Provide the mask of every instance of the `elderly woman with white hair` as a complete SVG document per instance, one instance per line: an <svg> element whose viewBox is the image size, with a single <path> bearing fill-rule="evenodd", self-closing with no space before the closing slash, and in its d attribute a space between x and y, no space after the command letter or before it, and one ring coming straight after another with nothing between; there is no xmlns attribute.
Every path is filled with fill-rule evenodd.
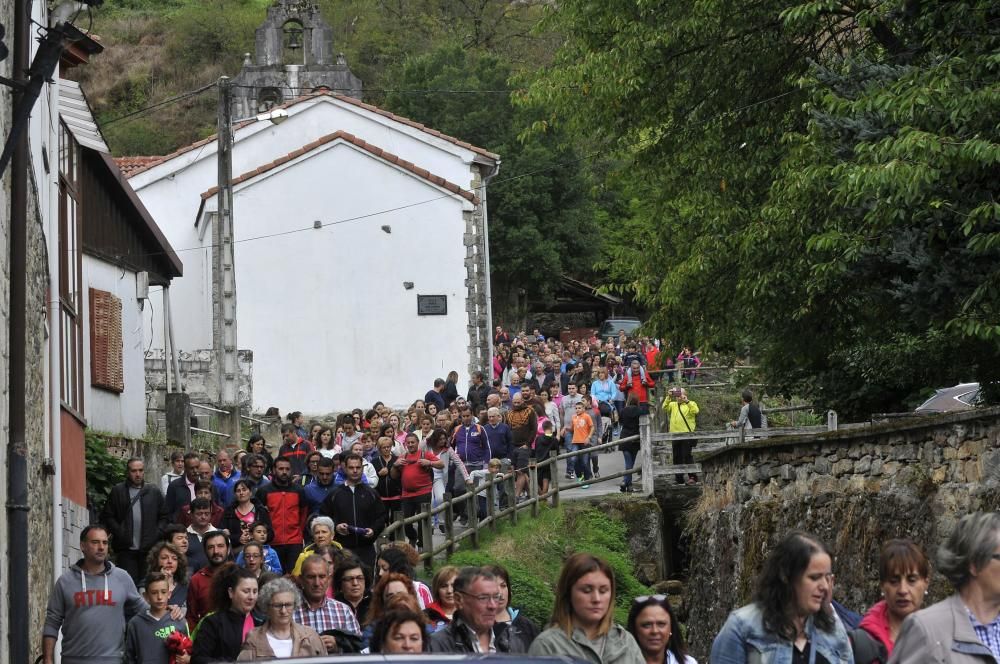
<svg viewBox="0 0 1000 664"><path fill-rule="evenodd" d="M318 633L313 628L293 622L293 613L301 604L301 598L298 590L292 582L285 578L278 578L267 583L260 589L257 599L257 606L266 613L267 619L264 624L250 631L242 645L238 661L270 660L275 658L308 657L326 655L327 651Z"/></svg>
<svg viewBox="0 0 1000 664"><path fill-rule="evenodd" d="M952 664L979 664L983 662L1000 662L1000 514L979 512L962 517L945 543L938 550L938 570L953 586L956 592L944 600L913 614L904 621L888 664L912 664L932 662L948 662Z"/></svg>
<svg viewBox="0 0 1000 664"><path fill-rule="evenodd" d="M291 573L295 577L300 576L302 563L311 555L325 547L333 547L342 548L342 546L334 540L335 530L335 524L331 518L324 516L316 516L311 520L309 528L312 534L313 542L305 547L298 557Z"/></svg>

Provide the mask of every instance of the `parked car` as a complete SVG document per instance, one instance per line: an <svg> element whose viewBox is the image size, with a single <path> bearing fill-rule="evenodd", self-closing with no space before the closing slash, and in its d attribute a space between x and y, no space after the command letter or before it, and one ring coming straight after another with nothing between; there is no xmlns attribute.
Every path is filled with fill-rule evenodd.
<svg viewBox="0 0 1000 664"><path fill-rule="evenodd" d="M603 341L612 338L616 338L620 331L624 331L629 337L633 336L635 332L642 324L638 318L628 317L606 319L599 328L598 337Z"/></svg>
<svg viewBox="0 0 1000 664"><path fill-rule="evenodd" d="M937 413L970 410L978 406L980 401L980 383L963 383L952 387L937 389L935 394L914 410L919 413Z"/></svg>

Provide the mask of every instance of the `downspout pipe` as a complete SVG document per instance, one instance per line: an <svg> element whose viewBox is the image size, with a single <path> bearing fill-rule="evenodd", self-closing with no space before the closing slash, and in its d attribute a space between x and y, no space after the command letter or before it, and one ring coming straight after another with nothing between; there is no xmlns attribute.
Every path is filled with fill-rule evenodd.
<svg viewBox="0 0 1000 664"><path fill-rule="evenodd" d="M53 461L52 494L52 539L53 583L61 576L64 551L63 531L64 527L62 481L61 397L60 352L62 341L60 322L61 307L58 297L60 279L58 247L59 210L58 167L50 167L48 184L49 192L49 220L46 231L49 239L49 343L49 385L50 457ZM48 145L58 145L59 107L59 85L49 87L49 117L57 128L50 134Z"/></svg>
<svg viewBox="0 0 1000 664"><path fill-rule="evenodd" d="M29 514L25 400L26 353L27 209L29 159L28 132L22 127L12 147L11 169L9 352L9 420L7 509L8 513L8 625L10 663L15 664L28 664L30 655L28 578ZM15 2L12 74L15 81L24 83L24 87L14 89L14 108L23 109L28 96L26 75L30 64L31 0ZM17 130L18 117L15 113L13 131Z"/></svg>

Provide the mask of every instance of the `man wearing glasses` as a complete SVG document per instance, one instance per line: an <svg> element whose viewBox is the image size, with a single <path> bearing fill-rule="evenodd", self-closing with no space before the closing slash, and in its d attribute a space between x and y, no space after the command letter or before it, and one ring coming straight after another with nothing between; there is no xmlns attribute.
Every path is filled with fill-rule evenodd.
<svg viewBox="0 0 1000 664"><path fill-rule="evenodd" d="M511 632L507 623L496 623L496 614L499 603L502 599L497 578L491 573L477 567L466 567L460 571L453 584L457 608L451 623L431 636L429 651L440 653L526 653L527 645L518 635Z"/></svg>

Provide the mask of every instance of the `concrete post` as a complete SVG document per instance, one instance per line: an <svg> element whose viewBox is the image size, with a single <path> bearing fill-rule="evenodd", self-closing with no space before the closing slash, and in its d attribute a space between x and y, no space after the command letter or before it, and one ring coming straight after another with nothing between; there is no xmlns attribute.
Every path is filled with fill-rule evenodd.
<svg viewBox="0 0 1000 664"><path fill-rule="evenodd" d="M237 449L243 447L242 432L242 425L240 415L240 406L236 405L226 405L221 408L227 411L226 415L222 416L223 420L222 432L229 434L228 445Z"/></svg>
<svg viewBox="0 0 1000 664"><path fill-rule="evenodd" d="M827 414L827 423L828 431L836 431L838 428L838 415L836 411L830 410Z"/></svg>
<svg viewBox="0 0 1000 664"><path fill-rule="evenodd" d="M652 447L652 434L650 416L640 416L640 447L641 477L643 494L647 496L654 494L654 477Z"/></svg>
<svg viewBox="0 0 1000 664"><path fill-rule="evenodd" d="M166 394L166 436L168 442L182 446L186 450L191 450L191 436L190 423L191 413L190 396L186 393L174 392Z"/></svg>

